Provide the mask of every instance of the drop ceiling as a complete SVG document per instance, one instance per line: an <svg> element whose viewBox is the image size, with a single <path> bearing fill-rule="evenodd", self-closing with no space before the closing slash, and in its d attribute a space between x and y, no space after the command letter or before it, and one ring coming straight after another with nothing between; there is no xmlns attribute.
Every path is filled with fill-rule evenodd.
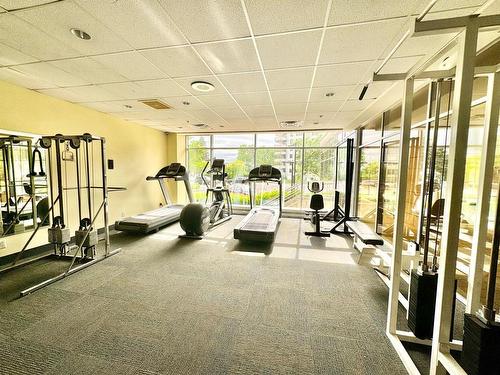
<svg viewBox="0 0 500 375"><path fill-rule="evenodd" d="M357 100L361 88L412 22L410 16L421 13L428 1L410 0L367 1L363 0L143 0L0 0L0 79L55 97L167 132L196 132L193 124L206 123L209 131L277 130L283 120L301 120L307 129L350 128L393 103L400 85L383 82L371 84L364 100ZM404 72L424 61L455 36L446 34L433 37L413 38L406 41L384 68L383 72ZM432 19L471 14L484 4L486 0L439 0L427 17ZM193 81L207 81L214 85L214 91L201 93L190 88ZM173 109L155 110L141 103L142 99L159 99ZM76 27L91 35L92 40L79 40L69 31ZM481 34L480 43L484 45L499 37L497 31ZM498 8L500 0L496 0L488 9Z"/></svg>

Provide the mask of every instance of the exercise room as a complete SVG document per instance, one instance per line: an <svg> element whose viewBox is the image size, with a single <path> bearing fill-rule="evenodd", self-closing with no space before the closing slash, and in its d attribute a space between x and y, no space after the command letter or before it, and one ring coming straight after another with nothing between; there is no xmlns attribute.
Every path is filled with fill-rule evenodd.
<svg viewBox="0 0 500 375"><path fill-rule="evenodd" d="M0 374L177 374L500 375L500 276L498 272L500 245L500 115L500 0L0 0Z"/></svg>

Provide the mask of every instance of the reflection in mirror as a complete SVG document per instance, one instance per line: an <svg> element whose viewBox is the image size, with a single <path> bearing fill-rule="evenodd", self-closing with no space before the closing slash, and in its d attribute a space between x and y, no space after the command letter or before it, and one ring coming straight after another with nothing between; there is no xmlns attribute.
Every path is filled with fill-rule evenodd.
<svg viewBox="0 0 500 375"><path fill-rule="evenodd" d="M22 233L29 230L33 230L37 225L49 225L48 220L42 224L41 220L48 209L48 186L45 168L45 150L36 147L36 139L27 136L13 135L0 135L0 202L2 213L0 227L1 237Z"/></svg>

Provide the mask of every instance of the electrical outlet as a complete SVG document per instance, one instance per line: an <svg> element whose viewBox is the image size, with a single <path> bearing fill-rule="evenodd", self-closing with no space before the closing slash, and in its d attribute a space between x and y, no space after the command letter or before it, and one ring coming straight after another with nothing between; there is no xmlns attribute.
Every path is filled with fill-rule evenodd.
<svg viewBox="0 0 500 375"><path fill-rule="evenodd" d="M6 239L0 239L0 249L5 249L7 246Z"/></svg>

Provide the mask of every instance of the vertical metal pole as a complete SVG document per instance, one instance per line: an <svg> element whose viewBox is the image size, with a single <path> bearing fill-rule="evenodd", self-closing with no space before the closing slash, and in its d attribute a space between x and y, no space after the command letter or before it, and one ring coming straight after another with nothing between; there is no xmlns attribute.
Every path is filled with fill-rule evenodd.
<svg viewBox="0 0 500 375"><path fill-rule="evenodd" d="M16 182L15 165L14 154L13 147L14 149L14 144L11 139L9 150L9 154L10 164L12 176L12 182L11 180L13 191L11 195L15 196L14 197L14 206L16 217L18 214L18 210Z"/></svg>
<svg viewBox="0 0 500 375"><path fill-rule="evenodd" d="M32 151L32 142L31 140L27 140L27 147L28 157L29 169L30 173L29 176L31 191L32 217L33 223L33 227L34 229L37 225L37 215L36 194L36 189L34 177L31 173L33 172L34 168L32 169L32 165L34 167L34 160Z"/></svg>
<svg viewBox="0 0 500 375"><path fill-rule="evenodd" d="M51 204L55 204L54 199L54 192L53 185L54 187L53 172L52 159L53 155L52 148L50 147L48 148L47 149L48 167L48 171L47 182L49 191L50 199ZM54 210L51 210L51 218L52 224L54 221Z"/></svg>
<svg viewBox="0 0 500 375"><path fill-rule="evenodd" d="M493 178L499 113L500 99L500 72L488 75L487 98L485 112L485 119L480 167L480 176L479 181L476 220L476 226L473 235L471 261L469 271L466 313L474 313L480 308L480 299L482 287L483 269L488 227L488 219L491 195L491 189Z"/></svg>
<svg viewBox="0 0 500 375"><path fill-rule="evenodd" d="M383 131L386 124L388 120L388 115L389 115L388 111L384 111L382 115L381 132L381 137L379 145L379 166L377 180L377 192L376 203L375 216L374 231L378 233L378 225L381 218L381 211L380 207L381 201L381 195L382 191L381 188L381 184L383 176L382 167L383 169L383 151L384 153L383 146Z"/></svg>
<svg viewBox="0 0 500 375"><path fill-rule="evenodd" d="M403 236L406 201L408 166L411 123L413 104L414 78L408 78L405 82L405 88L402 106L402 110L400 136L399 164L397 197L397 201L393 239L393 252L391 269L388 310L388 318L386 330L388 335L396 335L400 282L400 275L402 263L403 243Z"/></svg>
<svg viewBox="0 0 500 375"><path fill-rule="evenodd" d="M445 370L439 360L441 354L449 355L450 349L448 344L450 336L453 300L455 298L454 289L457 256L459 244L459 235L461 219L461 211L469 127L474 73L474 65L476 53L478 32L478 17L471 17L465 29L457 38L457 48L458 46L455 88L453 96L453 110L451 120L451 135L446 183L447 183L441 251L439 265L439 269L431 360L430 375L445 374Z"/></svg>
<svg viewBox="0 0 500 375"><path fill-rule="evenodd" d="M86 154L86 161L85 159L86 167L86 179L87 189L88 211L88 218L92 220L92 199L91 188L90 167L90 160L89 145L89 141L85 140L84 139ZM102 149L102 144L101 146L101 151Z"/></svg>
<svg viewBox="0 0 500 375"><path fill-rule="evenodd" d="M104 218L105 243L105 256L109 256L109 249L110 245L108 219L109 212L108 201L107 175L106 155L105 146L105 138L100 138L101 146L101 158L102 180L102 189L104 208L103 212Z"/></svg>
<svg viewBox="0 0 500 375"><path fill-rule="evenodd" d="M438 83L436 94L435 111L436 115L434 121L434 127L430 162L429 163L429 178L426 211L424 247L424 252L422 266L424 272L428 272L428 256L430 239L431 219L433 199L434 182L436 162L438 139L440 116L439 118L442 87L442 79ZM437 252L437 245L433 250ZM437 244L437 238L436 240L436 246Z"/></svg>
<svg viewBox="0 0 500 375"><path fill-rule="evenodd" d="M59 214L61 218L61 223L64 227L65 223L64 212L63 188L61 159L60 146L60 141L59 137L55 137L54 141L55 141L56 162L57 184L58 193L59 201Z"/></svg>
<svg viewBox="0 0 500 375"><path fill-rule="evenodd" d="M75 150L76 161L76 165L77 191L78 214L79 220L79 226L82 219L81 195L80 171L80 155L79 150L77 147ZM91 219L90 216L89 219Z"/></svg>
<svg viewBox="0 0 500 375"><path fill-rule="evenodd" d="M434 80L430 85L428 96L427 105L427 120L424 139L424 151L422 169L422 179L420 197L421 197L420 210L417 230L417 234L416 238L419 245L422 243L422 230L424 219L425 214L424 197L426 193L427 189L427 167L428 159L429 143L431 131L431 119L433 115L433 110L432 101L435 97L436 87L437 84Z"/></svg>
<svg viewBox="0 0 500 375"><path fill-rule="evenodd" d="M360 160L360 156L361 134L361 130L357 128L355 138L356 141L354 147L354 160L353 160L355 164L353 170L353 181L352 202L352 216L357 216L357 208L359 188L359 182Z"/></svg>

